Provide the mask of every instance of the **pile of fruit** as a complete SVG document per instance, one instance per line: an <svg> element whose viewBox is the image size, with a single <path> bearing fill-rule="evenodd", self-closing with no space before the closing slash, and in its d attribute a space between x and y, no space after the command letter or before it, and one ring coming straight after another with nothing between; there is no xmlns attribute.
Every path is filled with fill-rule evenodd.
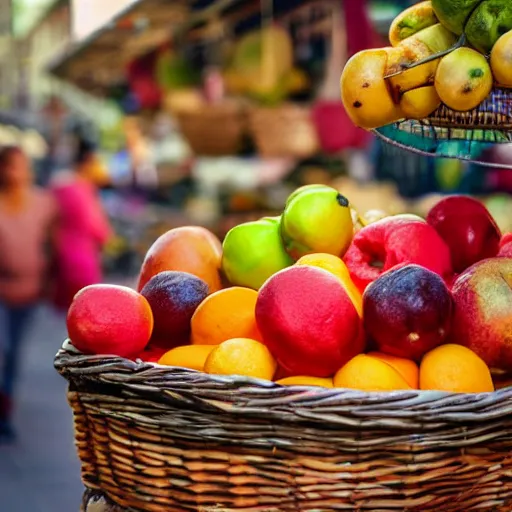
<svg viewBox="0 0 512 512"><path fill-rule="evenodd" d="M423 119L437 110L442 103L453 110L464 112L470 111L481 105L491 92L494 85L507 88L512 87L512 3L508 0L434 0L421 2L403 11L392 24L389 36L391 47L362 51L351 58L344 69L341 79L342 99L349 116L356 125L368 129L378 128L403 119Z"/></svg>
<svg viewBox="0 0 512 512"><path fill-rule="evenodd" d="M169 231L158 239L148 251L139 276L138 291L118 285L93 285L77 293L66 320L71 341L82 353L113 355L222 375L237 375L276 381L280 385L298 384L375 391L422 389L455 392L489 392L509 384L512 367L512 234L502 236L492 216L481 202L465 196L448 196L436 204L425 219L412 215L389 216L375 211L359 216L340 192L324 185L308 185L291 194L281 216L238 225L228 233L223 243L202 227L181 227Z"/></svg>

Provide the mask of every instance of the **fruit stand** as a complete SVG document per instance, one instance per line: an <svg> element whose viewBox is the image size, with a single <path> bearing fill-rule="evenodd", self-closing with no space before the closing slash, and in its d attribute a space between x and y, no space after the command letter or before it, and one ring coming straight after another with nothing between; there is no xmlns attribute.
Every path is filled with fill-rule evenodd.
<svg viewBox="0 0 512 512"><path fill-rule="evenodd" d="M55 359L56 370L69 382L68 399L73 411L77 446L85 489L81 512L132 512L211 511L280 512L293 511L510 512L512 508L512 299L512 240L481 201L462 195L445 196L427 208L424 215L358 209L348 187L312 183L293 190L277 213L231 227L222 241L208 228L193 226L175 227L158 236L143 258L135 289L110 285L92 285L77 293L67 315L68 337ZM348 115L356 126L377 132L383 139L416 152L480 162L479 144L499 144L510 140L508 90L492 59L493 52L510 49L508 32L512 27L508 4L494 0L436 0L419 3L399 14L390 31L391 47L357 52L342 70L341 94ZM255 46L271 41L288 49L287 38L278 28L257 36ZM285 106L277 118L305 119ZM456 142L456 150L448 154L438 151L444 141ZM284 140L293 153L300 147L288 133ZM226 119L234 112L220 109L213 117ZM431 131L431 136L416 132L418 126ZM269 114L260 104L253 112Z"/></svg>

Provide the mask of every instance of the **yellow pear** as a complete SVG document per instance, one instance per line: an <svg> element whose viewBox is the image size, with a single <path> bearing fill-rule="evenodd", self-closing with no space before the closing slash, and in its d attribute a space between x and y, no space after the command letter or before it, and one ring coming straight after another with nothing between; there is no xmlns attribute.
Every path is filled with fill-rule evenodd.
<svg viewBox="0 0 512 512"><path fill-rule="evenodd" d="M403 115L398 105L394 102L384 78L384 74L387 66L388 52L385 48L360 51L348 61L344 69L340 80L342 101L350 118L357 126L367 129L374 129L398 121Z"/></svg>

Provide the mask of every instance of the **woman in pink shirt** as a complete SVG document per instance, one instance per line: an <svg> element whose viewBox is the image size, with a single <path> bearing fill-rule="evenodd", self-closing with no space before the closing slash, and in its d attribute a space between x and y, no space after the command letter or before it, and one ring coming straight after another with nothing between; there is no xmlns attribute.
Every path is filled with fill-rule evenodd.
<svg viewBox="0 0 512 512"><path fill-rule="evenodd" d="M3 317L3 337L0 341L3 351L2 365L0 371L0 441L12 438L14 434L11 423L12 398L14 394L18 371L21 345L35 308L42 296L46 282L51 230L56 218L56 209L52 196L33 186L30 161L19 147L5 147L0 150L0 313Z"/></svg>
<svg viewBox="0 0 512 512"><path fill-rule="evenodd" d="M74 172L62 174L51 187L59 209L59 221L56 229L54 303L57 308L66 311L76 293L83 287L102 282L101 250L111 234L110 226L104 212L97 193L97 188L89 178L92 166L96 165L96 157L93 146L81 140L75 161Z"/></svg>

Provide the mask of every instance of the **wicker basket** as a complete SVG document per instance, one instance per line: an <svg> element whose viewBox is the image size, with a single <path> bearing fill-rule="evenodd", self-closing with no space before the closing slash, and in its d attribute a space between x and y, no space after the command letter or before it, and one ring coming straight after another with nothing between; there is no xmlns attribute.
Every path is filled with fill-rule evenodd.
<svg viewBox="0 0 512 512"><path fill-rule="evenodd" d="M234 101L205 105L199 110L182 112L177 115L178 124L183 135L196 155L205 156L212 156L235 155L241 150L248 131L247 118L243 104Z"/></svg>
<svg viewBox="0 0 512 512"><path fill-rule="evenodd" d="M250 110L249 121L250 130L260 156L269 158L280 157L303 159L314 156L320 149L319 139L309 108L303 107L293 104L286 104L275 108L254 108Z"/></svg>
<svg viewBox="0 0 512 512"><path fill-rule="evenodd" d="M184 369L162 367L113 357L80 355L67 341L55 359L56 368L69 382L68 398L74 414L78 452L81 460L83 481L87 488L86 499L109 499L108 511L180 512L185 511L305 512L346 510L350 511L451 512L487 511L506 512L512 511L512 387L494 393L465 395L414 391L379 394L306 387L281 387L269 382L232 377L215 377Z"/></svg>

